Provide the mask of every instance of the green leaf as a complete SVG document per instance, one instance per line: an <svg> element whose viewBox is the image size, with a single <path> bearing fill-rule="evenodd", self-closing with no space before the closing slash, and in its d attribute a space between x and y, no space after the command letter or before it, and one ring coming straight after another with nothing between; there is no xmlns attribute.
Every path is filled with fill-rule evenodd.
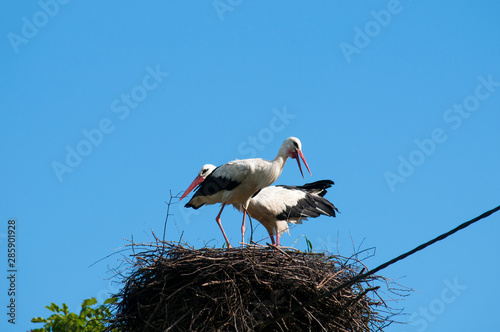
<svg viewBox="0 0 500 332"><path fill-rule="evenodd" d="M118 299L116 298L109 298L104 301L104 305L113 303L117 302Z"/></svg>
<svg viewBox="0 0 500 332"><path fill-rule="evenodd" d="M96 298L92 298L84 300L81 306L82 306L82 308L96 304L97 302Z"/></svg>
<svg viewBox="0 0 500 332"><path fill-rule="evenodd" d="M54 303L45 307L54 313L49 318L36 317L32 319L32 322L37 323L45 323L43 327L33 331L40 332L60 332L64 331L79 332L96 332L105 331L107 323L112 316L111 311L104 305L100 305L95 308L91 307L96 304L97 300L94 298L84 300L81 306L82 308L79 315L68 310L68 306L64 303L62 305L62 310ZM118 300L115 298L110 298L105 301L106 304L114 303Z"/></svg>
<svg viewBox="0 0 500 332"><path fill-rule="evenodd" d="M55 303L51 303L51 304L50 308L52 309L48 309L54 312L60 312L60 310L59 305L58 307Z"/></svg>
<svg viewBox="0 0 500 332"><path fill-rule="evenodd" d="M36 323L45 323L48 321L44 318L40 317L36 317L32 319L31 318L31 322Z"/></svg>
<svg viewBox="0 0 500 332"><path fill-rule="evenodd" d="M307 252L311 253L313 250L313 246L310 240L304 235L303 235L306 241L307 251Z"/></svg>
<svg viewBox="0 0 500 332"><path fill-rule="evenodd" d="M59 315L58 314L54 314L47 318L48 321L54 321L58 319Z"/></svg>
<svg viewBox="0 0 500 332"><path fill-rule="evenodd" d="M62 306L62 310L63 312L67 317L68 313L68 307L66 303L63 303Z"/></svg>

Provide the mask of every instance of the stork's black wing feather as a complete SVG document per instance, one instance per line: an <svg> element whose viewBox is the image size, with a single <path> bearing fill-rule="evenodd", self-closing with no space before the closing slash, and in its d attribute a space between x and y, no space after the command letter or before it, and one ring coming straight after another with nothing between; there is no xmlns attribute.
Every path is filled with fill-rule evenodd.
<svg viewBox="0 0 500 332"><path fill-rule="evenodd" d="M214 175L215 169L199 186L192 198L200 196L209 196L213 195L222 190L231 190L238 186L240 182L232 180L228 178Z"/></svg>
<svg viewBox="0 0 500 332"><path fill-rule="evenodd" d="M323 215L335 217L338 210L333 204L326 199L320 196L311 193L307 193L305 197L297 201L296 205L290 206L286 206L285 210L277 216L277 220L287 220L291 218L300 218L317 217Z"/></svg>
<svg viewBox="0 0 500 332"><path fill-rule="evenodd" d="M281 185L277 185L277 187L281 187L289 189L293 189L305 191L309 193L312 193L323 197L326 193L327 191L326 189L331 187L335 183L331 180L322 180L311 183L308 183L301 186L293 186Z"/></svg>

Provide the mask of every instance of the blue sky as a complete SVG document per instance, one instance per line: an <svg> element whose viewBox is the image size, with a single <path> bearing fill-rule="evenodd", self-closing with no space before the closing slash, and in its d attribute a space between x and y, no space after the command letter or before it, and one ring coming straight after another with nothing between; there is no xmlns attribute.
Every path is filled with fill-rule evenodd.
<svg viewBox="0 0 500 332"><path fill-rule="evenodd" d="M8 219L17 221L17 324L13 327L2 314L1 330L23 331L36 326L28 321L35 316L49 316L44 304L67 302L74 311L85 298L96 297L101 301L120 287L109 282L108 267L118 267L121 256L115 255L89 268L93 263L127 244L132 235L135 241L152 241L151 230L161 236L170 192L176 194L186 189L204 163L219 165L237 158L274 158L283 140L290 136L300 137L312 174L302 179L294 161L287 164L277 183L293 185L329 178L337 183L326 196L343 212L338 217L309 220L282 237L282 244L305 250L304 234L317 250L328 250L350 256L354 248L376 248L375 256L364 261L371 268L500 204L500 26L498 1L375 1L261 2L219 0L205 3L40 0L28 2L8 2L0 15L1 48L0 88L2 148L0 242L6 257ZM406 325L391 326L387 331L460 331L496 329L499 290L490 283L500 278L498 236L500 229L500 215L495 215L381 272L385 276L417 291L391 306L404 309ZM196 247L223 245L223 239L215 221L218 205L188 211L180 204L172 205L167 231L168 241L181 238ZM231 242L238 242L241 215L229 207L221 218ZM7 278L0 278L2 307L9 302ZM265 228L257 227L254 237L264 239ZM7 275L6 259L2 259L2 272Z"/></svg>

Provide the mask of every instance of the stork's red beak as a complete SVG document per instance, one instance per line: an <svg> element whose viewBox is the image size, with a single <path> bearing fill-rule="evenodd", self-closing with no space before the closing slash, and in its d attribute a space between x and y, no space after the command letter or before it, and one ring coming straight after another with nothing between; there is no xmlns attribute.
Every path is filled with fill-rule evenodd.
<svg viewBox="0 0 500 332"><path fill-rule="evenodd" d="M301 164L299 159L298 157L300 156L311 176L312 174L307 163L303 154L301 150L297 150L294 157L297 161L299 168L300 171L304 179L304 177L303 172L301 168Z"/></svg>
<svg viewBox="0 0 500 332"><path fill-rule="evenodd" d="M182 196L180 197L179 201L183 199L186 196L197 186L202 182L204 181L204 178L201 176L197 176L194 180L186 190Z"/></svg>

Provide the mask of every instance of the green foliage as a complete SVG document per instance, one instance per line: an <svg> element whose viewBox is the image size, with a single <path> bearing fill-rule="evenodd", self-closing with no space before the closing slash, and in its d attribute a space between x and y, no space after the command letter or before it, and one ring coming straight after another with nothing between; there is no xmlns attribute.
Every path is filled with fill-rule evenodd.
<svg viewBox="0 0 500 332"><path fill-rule="evenodd" d="M117 302L117 298L112 298L105 300L104 304L99 306L95 306L98 301L94 298L84 300L81 306L81 310L79 314L69 312L68 307L64 302L61 308L53 302L50 306L46 306L47 309L54 313L49 318L35 317L30 321L34 323L45 323L44 327L32 330L34 332L63 332L67 331L82 332L100 332L105 330L108 322L112 315L111 310L105 305Z"/></svg>
<svg viewBox="0 0 500 332"><path fill-rule="evenodd" d="M307 251L308 253L312 253L313 251L313 246L310 240L304 235L303 235L306 241Z"/></svg>

